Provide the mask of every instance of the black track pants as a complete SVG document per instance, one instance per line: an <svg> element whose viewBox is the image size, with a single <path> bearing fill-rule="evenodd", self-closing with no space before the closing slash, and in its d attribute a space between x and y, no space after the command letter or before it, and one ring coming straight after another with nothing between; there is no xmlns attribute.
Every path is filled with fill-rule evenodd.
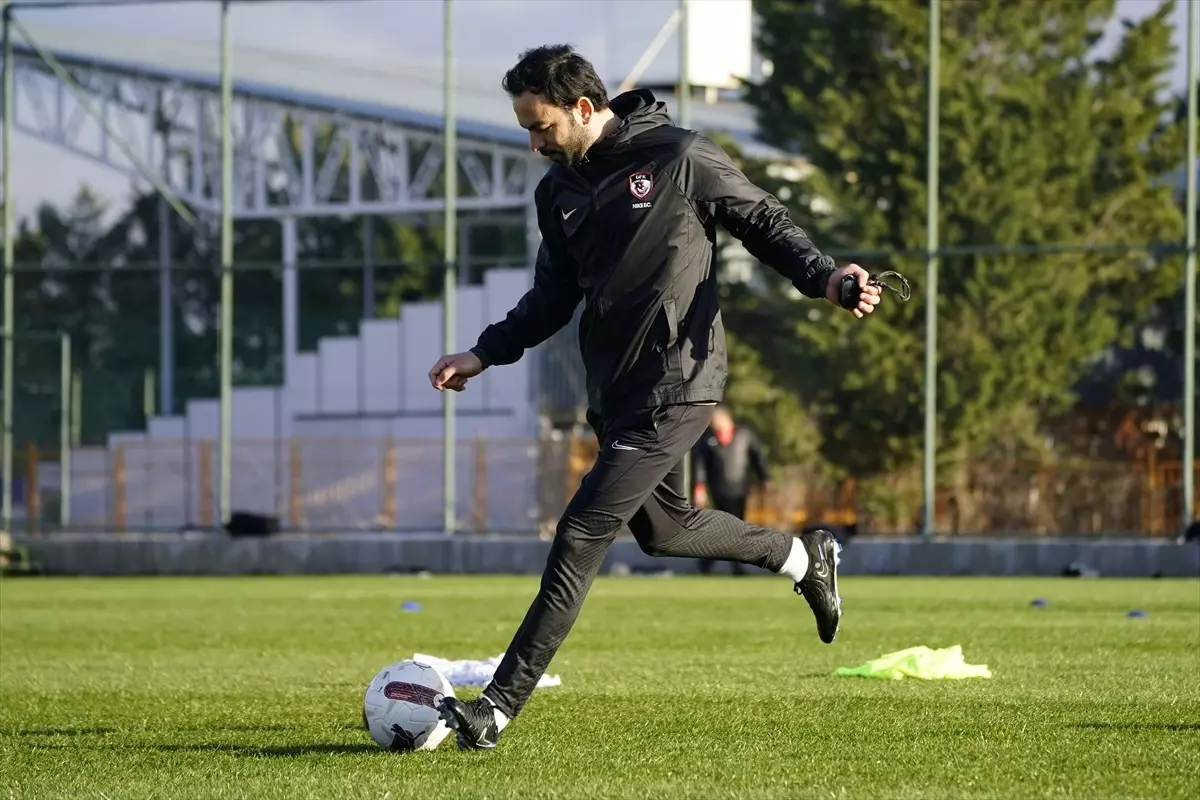
<svg viewBox="0 0 1200 800"><path fill-rule="evenodd" d="M711 506L717 510L730 514L740 519L745 519L746 514L747 498L743 496L722 496L710 495L711 501ZM699 560L699 571L704 574L710 574L717 559L706 557ZM732 567L733 574L743 575L742 563L734 561Z"/></svg>
<svg viewBox="0 0 1200 800"><path fill-rule="evenodd" d="M519 713L570 630L615 536L626 523L644 552L654 556L673 556L727 560L779 571L790 552L792 536L752 525L724 512L692 508L684 493L682 460L709 425L712 409L706 405L681 405L642 410L614 420L591 420L600 444L599 456L560 518L538 592L484 695L511 719Z"/></svg>

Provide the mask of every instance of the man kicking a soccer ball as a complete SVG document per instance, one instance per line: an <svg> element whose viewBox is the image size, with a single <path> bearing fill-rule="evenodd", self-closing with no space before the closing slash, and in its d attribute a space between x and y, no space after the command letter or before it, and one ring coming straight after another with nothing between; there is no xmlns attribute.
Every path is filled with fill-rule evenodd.
<svg viewBox="0 0 1200 800"><path fill-rule="evenodd" d="M721 559L757 566L788 577L813 611L820 640L831 644L839 628L838 544L826 530L795 537L746 523L724 512L692 508L684 492L682 460L709 425L713 405L722 400L727 364L714 261L715 227L721 224L754 256L788 278L804 296L827 299L862 319L880 302L880 290L859 265L836 268L832 258L821 254L776 199L750 182L715 142L672 124L663 105L648 91L627 92L610 101L592 65L568 46L548 46L526 51L502 81L520 125L529 131L531 149L555 162L537 187L535 201L542 240L532 287L503 320L486 328L471 351L441 357L428 374L434 389L460 391L488 367L511 364L566 325L584 299L579 338L587 376L588 419L600 442L599 456L560 518L538 593L484 694L470 703L446 697L439 710L463 749L494 747L504 726L519 713L570 630L617 531L627 524L642 549L650 555ZM857 301L843 301L838 288L846 275L858 283Z"/></svg>

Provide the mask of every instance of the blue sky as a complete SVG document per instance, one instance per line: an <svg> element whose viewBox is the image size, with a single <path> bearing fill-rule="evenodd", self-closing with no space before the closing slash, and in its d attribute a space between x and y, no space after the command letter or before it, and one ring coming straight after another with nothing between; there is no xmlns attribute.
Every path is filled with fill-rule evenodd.
<svg viewBox="0 0 1200 800"><path fill-rule="evenodd" d="M675 6L675 0L458 0L455 26L459 58L480 69L502 72L522 48L551 41L568 41L590 57L610 81L625 75ZM441 51L443 9L441 0L339 0L335 2L288 1L236 4L232 17L235 44L301 52L320 59L342 57L438 61ZM127 179L22 134L14 136L14 191L18 215L29 215L40 201L65 202L84 181L118 205L130 189ZM216 40L219 34L217 4L209 2L185 2L166 5L21 11L22 17L32 23L86 27L102 35L105 30L157 37L174 37ZM1183 27L1186 19L1185 1L1177 9L1179 60L1172 84L1182 90L1185 80ZM1119 14L1137 18L1153 11L1161 0L1118 0ZM668 47L659 61L669 63L675 58Z"/></svg>

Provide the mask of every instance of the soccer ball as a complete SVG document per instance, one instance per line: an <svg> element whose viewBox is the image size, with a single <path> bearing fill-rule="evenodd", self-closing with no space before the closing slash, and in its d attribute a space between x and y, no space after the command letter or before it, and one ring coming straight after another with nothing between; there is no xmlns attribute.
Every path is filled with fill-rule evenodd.
<svg viewBox="0 0 1200 800"><path fill-rule="evenodd" d="M405 660L390 665L379 672L369 684L363 700L363 725L377 744L386 749L401 751L435 749L451 731L440 717L436 705L444 696L455 697L453 687L441 673L432 666L412 660Z"/></svg>

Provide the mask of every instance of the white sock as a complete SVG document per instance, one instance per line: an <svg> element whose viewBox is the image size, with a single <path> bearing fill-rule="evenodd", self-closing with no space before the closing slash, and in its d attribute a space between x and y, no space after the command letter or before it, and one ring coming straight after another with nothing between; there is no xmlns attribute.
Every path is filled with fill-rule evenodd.
<svg viewBox="0 0 1200 800"><path fill-rule="evenodd" d="M794 583L798 583L806 576L809 565L809 556L799 537L793 537L790 553L778 573L790 577Z"/></svg>
<svg viewBox="0 0 1200 800"><path fill-rule="evenodd" d="M497 727L498 732L502 731L510 721L508 716L503 713L494 703L490 698L485 698L488 702L492 706Z"/></svg>

